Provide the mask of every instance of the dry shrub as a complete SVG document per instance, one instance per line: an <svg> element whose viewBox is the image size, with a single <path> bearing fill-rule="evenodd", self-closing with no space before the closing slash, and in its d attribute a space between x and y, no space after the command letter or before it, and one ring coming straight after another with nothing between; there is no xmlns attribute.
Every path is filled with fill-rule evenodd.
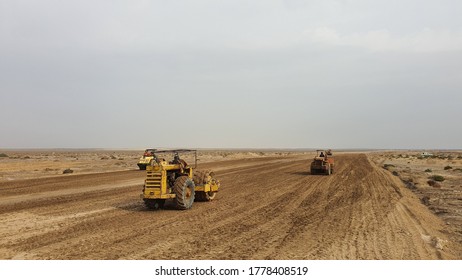
<svg viewBox="0 0 462 280"><path fill-rule="evenodd" d="M442 182L446 179L442 176L440 175L434 175L429 178L430 179L431 179L438 182Z"/></svg>
<svg viewBox="0 0 462 280"><path fill-rule="evenodd" d="M69 169L65 169L63 172L63 174L69 174L74 172L72 169L68 168Z"/></svg>
<svg viewBox="0 0 462 280"><path fill-rule="evenodd" d="M389 170L390 170L390 169L395 167L395 165L391 164L384 164L383 167L384 169Z"/></svg>
<svg viewBox="0 0 462 280"><path fill-rule="evenodd" d="M430 197L426 196L425 196L420 199L423 204L427 206L430 205Z"/></svg>
<svg viewBox="0 0 462 280"><path fill-rule="evenodd" d="M389 170L390 170L390 169L395 167L395 165L391 164L384 164L383 167L384 169Z"/></svg>
<svg viewBox="0 0 462 280"><path fill-rule="evenodd" d="M413 190L417 189L417 187L415 183L414 183L412 178L407 179L409 180L403 180L403 182L407 188Z"/></svg>
<svg viewBox="0 0 462 280"><path fill-rule="evenodd" d="M441 185L437 182L434 180L431 179L427 181L427 184L432 187L437 188L441 188Z"/></svg>

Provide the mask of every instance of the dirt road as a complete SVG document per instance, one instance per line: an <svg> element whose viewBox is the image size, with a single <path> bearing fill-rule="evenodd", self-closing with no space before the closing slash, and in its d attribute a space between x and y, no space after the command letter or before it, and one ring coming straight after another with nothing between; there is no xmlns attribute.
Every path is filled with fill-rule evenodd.
<svg viewBox="0 0 462 280"><path fill-rule="evenodd" d="M372 164L365 154L345 154L336 156L337 168L332 176L310 175L308 171L309 159L300 157L260 158L202 164L202 168L213 168L222 186L214 202L196 202L191 210L184 211L174 210L172 204L166 203L166 209L158 211L147 211L139 197L144 177L144 171L130 171L8 182L0 183L0 259L7 259L462 259L460 245L451 241L441 220L432 214L418 200L397 178Z"/></svg>

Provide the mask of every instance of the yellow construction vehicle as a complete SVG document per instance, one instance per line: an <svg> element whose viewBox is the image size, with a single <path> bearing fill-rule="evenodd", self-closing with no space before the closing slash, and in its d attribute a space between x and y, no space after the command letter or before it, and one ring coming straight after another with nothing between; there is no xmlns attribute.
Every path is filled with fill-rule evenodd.
<svg viewBox="0 0 462 280"><path fill-rule="evenodd" d="M171 199L175 202L177 208L183 210L191 208L194 201L210 201L214 199L221 183L214 178L214 174L209 170L199 171L195 170L197 166L197 150L176 150L156 150L153 154L153 159L146 169L146 177L145 182L141 196L146 206L151 209L158 209L163 207L166 200ZM183 159L188 158L194 161L194 166L191 166ZM170 160L164 158L169 156Z"/></svg>
<svg viewBox="0 0 462 280"><path fill-rule="evenodd" d="M140 158L138 163L137 164L140 170L146 170L146 167L151 164L152 159L153 161L154 155L154 151L156 151L156 149L146 149L142 157Z"/></svg>

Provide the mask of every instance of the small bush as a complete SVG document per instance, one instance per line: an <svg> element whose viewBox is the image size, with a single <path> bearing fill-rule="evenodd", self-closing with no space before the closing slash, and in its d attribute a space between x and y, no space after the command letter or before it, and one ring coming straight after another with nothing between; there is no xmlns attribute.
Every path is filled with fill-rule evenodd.
<svg viewBox="0 0 462 280"><path fill-rule="evenodd" d="M0 153L0 157L10 157L8 155L4 153Z"/></svg>
<svg viewBox="0 0 462 280"><path fill-rule="evenodd" d="M450 166L446 166L445 165L444 170L447 170L454 169Z"/></svg>
<svg viewBox="0 0 462 280"><path fill-rule="evenodd" d="M441 185L437 182L431 179L432 180L428 180L427 183L429 186L436 188L441 188Z"/></svg>
<svg viewBox="0 0 462 280"><path fill-rule="evenodd" d="M429 178L431 179L438 182L442 182L446 179L442 176L440 175L434 175Z"/></svg>
<svg viewBox="0 0 462 280"><path fill-rule="evenodd" d="M427 169L423 172L431 173L433 171L431 169Z"/></svg>
<svg viewBox="0 0 462 280"><path fill-rule="evenodd" d="M421 198L421 202L425 205L427 206L430 205L430 198L431 197L425 196Z"/></svg>
<svg viewBox="0 0 462 280"><path fill-rule="evenodd" d="M389 170L389 168L392 168L396 166L392 164L385 164L384 163L383 168Z"/></svg>
<svg viewBox="0 0 462 280"><path fill-rule="evenodd" d="M418 189L417 188L417 187L414 183L412 177L411 179L405 180L403 180L403 182L407 188L411 189L412 190Z"/></svg>
<svg viewBox="0 0 462 280"><path fill-rule="evenodd" d="M68 168L69 169L65 169L63 172L63 174L69 174L74 172L72 169Z"/></svg>
<svg viewBox="0 0 462 280"><path fill-rule="evenodd" d="M392 174L395 176L399 176L399 173L397 171L393 171Z"/></svg>

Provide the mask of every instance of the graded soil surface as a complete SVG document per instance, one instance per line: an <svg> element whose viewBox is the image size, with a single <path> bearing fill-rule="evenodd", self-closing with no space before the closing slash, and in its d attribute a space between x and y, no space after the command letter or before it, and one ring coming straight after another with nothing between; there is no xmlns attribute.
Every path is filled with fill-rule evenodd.
<svg viewBox="0 0 462 280"><path fill-rule="evenodd" d="M0 259L7 259L462 259L460 244L452 241L446 224L421 203L417 197L395 176L372 163L366 154L347 153L336 155L336 171L330 176L309 174L309 159L305 156L264 157L203 163L199 167L213 169L222 186L213 202L195 202L192 209L183 211L174 209L173 203L166 203L164 210L148 211L140 198L145 172L136 170L0 182Z"/></svg>

